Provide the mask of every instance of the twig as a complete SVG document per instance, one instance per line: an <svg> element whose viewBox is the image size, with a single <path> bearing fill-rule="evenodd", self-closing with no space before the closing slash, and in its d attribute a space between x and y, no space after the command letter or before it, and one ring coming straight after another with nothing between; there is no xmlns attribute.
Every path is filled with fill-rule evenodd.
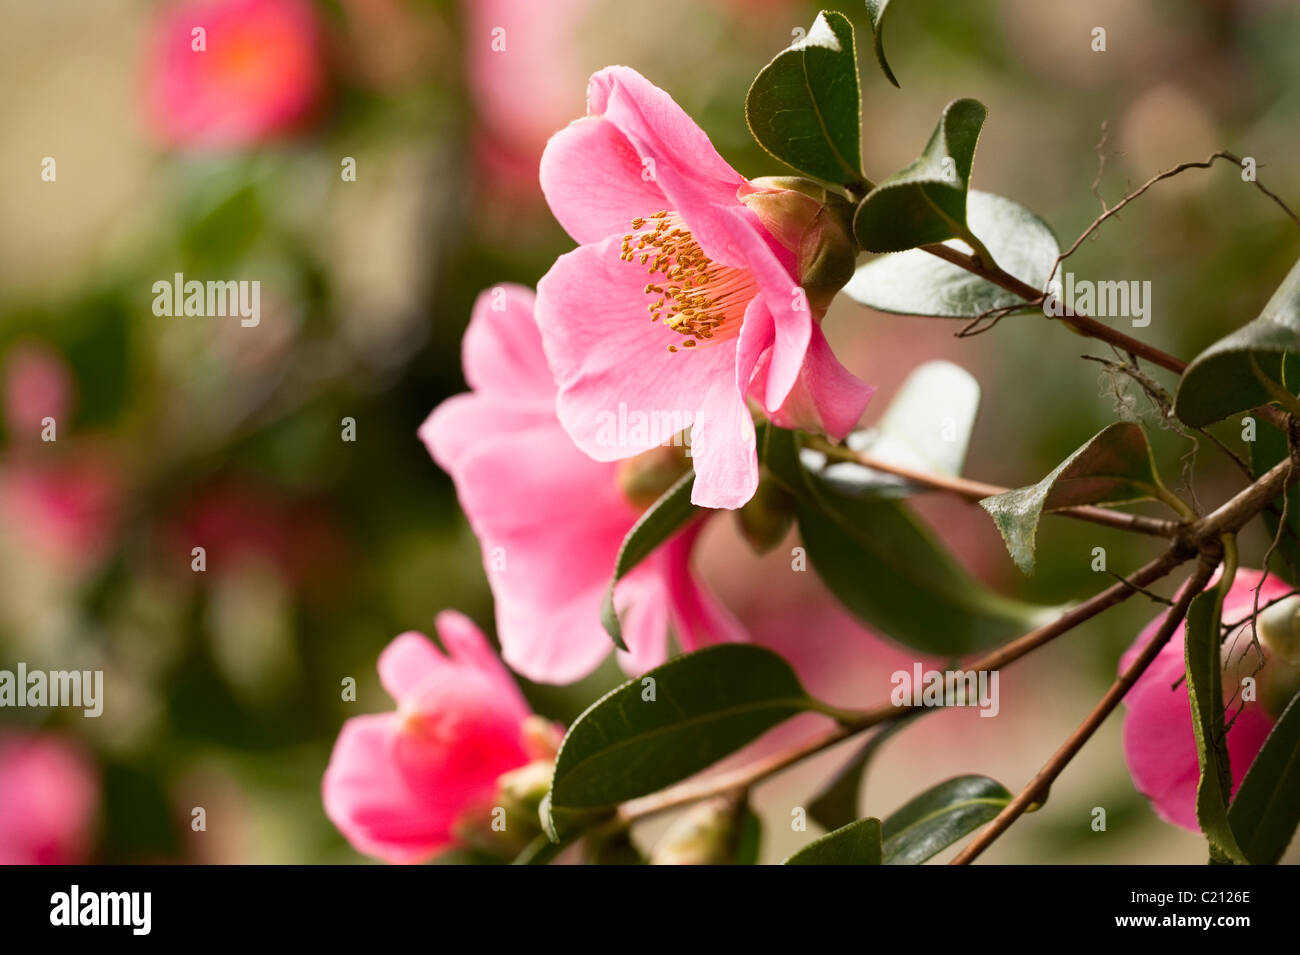
<svg viewBox="0 0 1300 955"><path fill-rule="evenodd" d="M952 862L955 866L968 864L976 858L1033 805L1043 803L1052 784L1149 666L1183 620L1193 598L1203 590L1218 564L1218 557L1208 557L1203 552L1202 559L1153 637L1134 661L1119 677L1088 716L1053 755L1026 787L1008 804Z"/></svg>
<svg viewBox="0 0 1300 955"><path fill-rule="evenodd" d="M890 702L862 712L852 723L839 725L817 736L730 772L683 782L662 791L625 802L620 806L617 817L623 825L686 805L727 791L750 787L800 760L809 757L876 725L917 715L928 710L909 704L897 706ZM975 672L997 670L1017 660L1162 578L1194 554L1179 544L1175 544L1159 557L1140 568L1125 581L1115 584L1045 625L1036 629L974 661L967 669Z"/></svg>
<svg viewBox="0 0 1300 955"><path fill-rule="evenodd" d="M876 459L843 446L820 440L812 440L808 445L839 460L856 463L868 468L897 476L922 487L954 494L970 501L974 501L1004 493L1011 489L1000 486L956 477L918 471ZM1048 512L1096 524L1164 538L1173 538L1178 534L1180 525L1176 521L1134 514L1128 514L1096 506L1076 506Z"/></svg>

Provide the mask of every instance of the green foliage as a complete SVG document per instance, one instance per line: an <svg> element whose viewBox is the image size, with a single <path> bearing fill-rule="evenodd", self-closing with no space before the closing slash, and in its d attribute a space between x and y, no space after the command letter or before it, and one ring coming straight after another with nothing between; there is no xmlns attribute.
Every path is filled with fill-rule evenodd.
<svg viewBox="0 0 1300 955"><path fill-rule="evenodd" d="M1187 685L1200 770L1196 798L1197 821L1209 841L1212 861L1246 862L1236 840L1228 818L1231 775L1225 732L1220 641L1220 610L1217 591L1204 591L1193 599L1187 612L1185 647Z"/></svg>
<svg viewBox="0 0 1300 955"><path fill-rule="evenodd" d="M1033 573L1037 525L1043 512L1081 505L1123 503L1154 497L1169 498L1156 474L1154 461L1144 431L1134 422L1121 422L1109 426L1090 439L1037 484L1009 491L980 501L980 505L990 514L1002 536L1014 561L1026 574Z"/></svg>
<svg viewBox="0 0 1300 955"><path fill-rule="evenodd" d="M900 85L888 63L883 48L883 20L891 0L864 0L873 34L873 50L877 61L886 78L896 87Z"/></svg>
<svg viewBox="0 0 1300 955"><path fill-rule="evenodd" d="M918 248L879 257L859 267L843 291L856 302L881 311L931 317L973 319L992 310L1024 306L1022 297ZM1052 229L1039 217L1012 200L971 189L967 199L967 219L972 232L990 252L1000 268L1034 288L1044 289L1060 248Z"/></svg>
<svg viewBox="0 0 1300 955"><path fill-rule="evenodd" d="M845 826L815 840L786 859L784 865L882 865L882 840L881 821L875 818L865 818Z"/></svg>
<svg viewBox="0 0 1300 955"><path fill-rule="evenodd" d="M620 802L659 790L708 767L794 714L811 710L826 712L827 708L807 695L792 669L776 654L755 645L729 644L707 648L673 660L611 691L591 706L570 727L557 758L551 791L543 805L542 817L553 840L613 810Z"/></svg>
<svg viewBox="0 0 1300 955"><path fill-rule="evenodd" d="M1192 361L1181 378L1175 401L1175 412L1180 419L1191 426L1203 426L1222 419L1231 414L1256 407L1282 396L1285 402L1297 385L1285 381L1284 361L1287 355L1300 353L1300 262L1296 262L1257 318L1210 346ZM1294 399L1289 399L1289 409L1295 407Z"/></svg>
<svg viewBox="0 0 1300 955"><path fill-rule="evenodd" d="M614 605L614 593L617 583L658 547L700 513L701 509L690 503L694 479L693 471L684 475L645 511L625 536L616 559L613 577L604 597L601 610L601 622L619 649L628 650L622 638L621 624Z"/></svg>
<svg viewBox="0 0 1300 955"><path fill-rule="evenodd" d="M1296 695L1284 710L1249 769L1229 807L1228 817L1235 839L1248 861L1254 864L1277 864L1300 824L1300 724L1300 695Z"/></svg>
<svg viewBox="0 0 1300 955"><path fill-rule="evenodd" d="M775 58L758 74L748 93L745 106L746 118L753 136L772 156L805 174L829 182L849 184L861 181L859 80L852 24L841 13L822 11L808 32Z"/></svg>
<svg viewBox="0 0 1300 955"><path fill-rule="evenodd" d="M896 252L951 239L962 239L978 251L978 246L967 224L967 192L975 148L987 109L974 99L958 99L948 105L920 157L904 169L881 182L862 200L854 219L854 230L862 249L873 252Z"/></svg>
<svg viewBox="0 0 1300 955"><path fill-rule="evenodd" d="M916 796L883 822L884 864L893 865L920 864L994 818L1012 799L1011 793L993 779L979 775L964 775L945 781Z"/></svg>

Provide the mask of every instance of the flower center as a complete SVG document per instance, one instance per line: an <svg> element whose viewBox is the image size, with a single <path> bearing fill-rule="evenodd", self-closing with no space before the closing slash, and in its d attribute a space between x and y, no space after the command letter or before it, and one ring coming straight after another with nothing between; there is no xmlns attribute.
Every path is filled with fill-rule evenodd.
<svg viewBox="0 0 1300 955"><path fill-rule="evenodd" d="M647 218L637 217L631 221L633 231L623 237L621 259L645 266L653 280L644 287L644 294L653 300L647 307L653 322L662 319L666 326L683 336L682 348L690 348L731 338L738 334L745 308L756 293L757 287L749 271L717 264L705 255L685 224L675 212L659 211ZM677 353L678 347L670 343L667 350Z"/></svg>

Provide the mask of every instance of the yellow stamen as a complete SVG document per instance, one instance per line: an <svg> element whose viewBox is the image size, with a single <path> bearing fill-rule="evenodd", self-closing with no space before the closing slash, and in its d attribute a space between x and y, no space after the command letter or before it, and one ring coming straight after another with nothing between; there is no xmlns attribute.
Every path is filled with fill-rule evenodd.
<svg viewBox="0 0 1300 955"><path fill-rule="evenodd" d="M719 265L706 256L677 213L658 211L647 217L637 217L631 220L633 232L623 236L620 259L647 267L651 277L661 276L665 284L647 283L642 292L656 299L647 306L652 322L661 318L666 326L684 337L682 348L694 348L702 343L734 337L738 332L745 308L757 290L752 274L746 270ZM669 344L668 351L677 353L678 347Z"/></svg>

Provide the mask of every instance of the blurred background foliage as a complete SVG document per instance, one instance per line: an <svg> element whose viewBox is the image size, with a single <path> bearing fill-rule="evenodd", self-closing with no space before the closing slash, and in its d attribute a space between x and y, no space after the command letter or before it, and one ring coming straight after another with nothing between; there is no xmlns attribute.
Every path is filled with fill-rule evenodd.
<svg viewBox="0 0 1300 955"><path fill-rule="evenodd" d="M378 651L401 630L429 630L436 611L456 606L490 629L492 607L477 549L446 477L427 457L415 430L438 401L463 389L458 346L476 293L502 280L532 284L571 243L548 213L535 181L545 136L584 111L585 76L610 62L631 65L671 92L746 176L782 173L746 132L742 100L751 78L819 9L798 0L323 0L313 5L327 77L300 123L236 144L188 143L162 133L144 105L158 67L155 35L175 3L0 0L5 29L0 37L0 369L6 394L0 457L0 667L103 668L109 705L97 721L64 710L0 710L0 727L52 739L84 767L87 793L60 858L106 861L357 862L320 810L319 778L342 720L389 706L373 673ZM864 89L864 169L878 180L916 156L946 101L972 95L989 106L973 186L1015 198L1044 217L1067 245L1103 208L1162 168L1224 148L1258 158L1260 180L1299 203L1300 8L1288 0L899 0L886 39L901 91L888 86L871 61L862 4L839 5L857 25ZM1145 418L1170 485L1212 502L1241 484L1218 453L1157 427L1144 400L1077 356L1103 350L1033 316L1010 317L988 334L955 340L956 324L878 314L841 301L825 321L832 342L858 376L881 385L875 410L918 362L944 356L973 371L985 390L966 473L1012 487L1034 482L1116 415ZM1256 314L1297 256L1297 229L1226 165L1161 184L1069 261L1078 276L1151 280L1155 292L1150 341L1185 358ZM1135 600L1023 664L999 720L902 734L878 762L866 799L884 812L944 775L985 771L1018 788L1111 680L1119 653L1158 608ZM1058 784L1052 806L1018 826L988 854L993 861L1203 861L1203 842L1157 821L1124 772L1116 718ZM1096 545L1118 572L1153 554L1156 543L1065 520L1044 523L1036 576L1021 578L982 511L929 497L920 506L974 573L1005 591L1050 604L1081 598L1107 584L1089 566ZM262 322L154 316L152 284L175 274L262 281ZM787 561L736 559L735 533L725 518L710 528L699 565L743 617L771 620L763 581L789 571ZM799 842L779 822L835 762L823 760L764 789L773 815L771 859ZM620 677L610 664L578 687L526 687L540 711L566 721ZM884 683L840 696L867 706L888 692ZM59 440L42 443L36 421L55 414ZM1089 830L1093 805L1109 808L1109 833ZM191 831L191 807L207 808L208 831ZM207 548L208 571L192 573L190 550ZM343 417L356 419L356 443L339 440ZM343 678L357 679L358 702L341 700ZM356 182L341 180L342 157L356 158ZM1091 50L1094 26L1107 29L1106 52ZM45 156L57 159L57 181L40 179ZM1263 540L1249 539L1243 558L1257 565ZM786 616L792 642L810 617ZM491 50L493 28L505 28L506 50ZM1242 448L1235 424L1220 436Z"/></svg>

